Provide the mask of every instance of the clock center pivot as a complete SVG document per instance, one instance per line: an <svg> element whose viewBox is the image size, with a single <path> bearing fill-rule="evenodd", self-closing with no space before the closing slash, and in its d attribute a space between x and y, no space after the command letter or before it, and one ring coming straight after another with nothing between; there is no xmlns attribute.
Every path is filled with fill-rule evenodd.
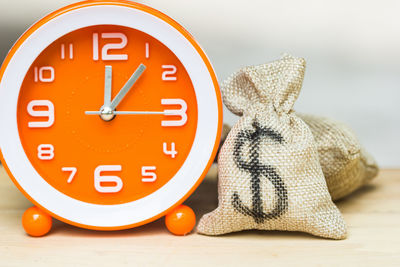
<svg viewBox="0 0 400 267"><path fill-rule="evenodd" d="M110 121L114 119L115 118L115 114L113 109L109 107L105 106L106 107L102 107L100 111L100 118L105 121Z"/></svg>

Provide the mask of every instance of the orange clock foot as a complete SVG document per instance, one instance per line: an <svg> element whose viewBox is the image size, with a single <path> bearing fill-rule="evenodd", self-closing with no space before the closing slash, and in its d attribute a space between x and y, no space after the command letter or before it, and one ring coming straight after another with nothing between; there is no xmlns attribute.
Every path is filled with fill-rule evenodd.
<svg viewBox="0 0 400 267"><path fill-rule="evenodd" d="M195 214L191 208L185 205L180 205L172 211L172 212L165 216L165 223L168 230L172 233L176 235L185 235L191 232L194 227L196 223L196 218Z"/></svg>
<svg viewBox="0 0 400 267"><path fill-rule="evenodd" d="M35 206L28 208L24 213L22 219L22 224L27 234L34 237L38 237L46 235L50 230L52 226L52 217Z"/></svg>

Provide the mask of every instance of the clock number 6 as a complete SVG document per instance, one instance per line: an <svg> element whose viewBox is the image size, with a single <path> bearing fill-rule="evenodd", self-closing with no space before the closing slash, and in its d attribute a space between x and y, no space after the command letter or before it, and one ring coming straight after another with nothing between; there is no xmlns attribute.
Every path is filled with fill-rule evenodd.
<svg viewBox="0 0 400 267"><path fill-rule="evenodd" d="M114 176L110 176L102 175L102 172L110 172L121 171L123 166L119 165L100 165L95 169L94 174L94 185L96 190L101 193L115 193L119 192L122 188L123 187L123 183L120 177Z"/></svg>

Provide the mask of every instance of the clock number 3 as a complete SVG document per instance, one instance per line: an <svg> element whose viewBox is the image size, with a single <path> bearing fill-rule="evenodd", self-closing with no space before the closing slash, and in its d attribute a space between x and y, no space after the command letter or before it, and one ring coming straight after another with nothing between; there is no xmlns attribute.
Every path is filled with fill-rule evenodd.
<svg viewBox="0 0 400 267"><path fill-rule="evenodd" d="M164 127L173 127L182 126L186 124L188 118L186 113L187 109L187 104L184 100L180 99L162 99L161 102L162 105L171 105L180 106L180 108L178 109L165 109L164 112L164 116L176 116L181 118L178 120L163 120L160 124Z"/></svg>

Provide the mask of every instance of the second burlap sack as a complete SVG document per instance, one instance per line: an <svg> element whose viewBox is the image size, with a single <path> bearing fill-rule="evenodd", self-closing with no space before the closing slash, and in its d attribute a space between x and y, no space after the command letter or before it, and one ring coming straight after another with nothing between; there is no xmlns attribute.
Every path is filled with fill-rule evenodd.
<svg viewBox="0 0 400 267"><path fill-rule="evenodd" d="M292 109L301 89L305 68L304 59L285 56L280 60L258 66L244 68L230 78L222 87L224 102L233 113L242 116L230 132L220 152L218 162L219 186L219 205L217 209L203 216L198 224L198 232L207 235L217 235L249 229L298 231L307 232L317 236L335 239L343 239L346 235L345 223L339 211L331 200L318 158L318 154L315 142L310 130L303 120L298 117Z"/></svg>
<svg viewBox="0 0 400 267"><path fill-rule="evenodd" d="M338 200L348 195L367 183L377 175L379 169L373 157L366 152L361 145L358 139L352 130L343 123L326 118L312 115L297 114L309 127L313 135L316 142L321 166L328 186L329 191L333 200Z"/></svg>

